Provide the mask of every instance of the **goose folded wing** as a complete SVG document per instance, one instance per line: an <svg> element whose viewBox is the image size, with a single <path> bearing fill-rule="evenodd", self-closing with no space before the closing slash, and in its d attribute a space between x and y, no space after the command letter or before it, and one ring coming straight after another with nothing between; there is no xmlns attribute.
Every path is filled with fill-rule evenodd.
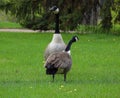
<svg viewBox="0 0 120 98"><path fill-rule="evenodd" d="M55 67L56 68L66 68L67 66L71 66L72 63L71 58L67 53L63 52L57 52L59 53L55 53L49 56L46 62L45 66L46 66L50 65Z"/></svg>

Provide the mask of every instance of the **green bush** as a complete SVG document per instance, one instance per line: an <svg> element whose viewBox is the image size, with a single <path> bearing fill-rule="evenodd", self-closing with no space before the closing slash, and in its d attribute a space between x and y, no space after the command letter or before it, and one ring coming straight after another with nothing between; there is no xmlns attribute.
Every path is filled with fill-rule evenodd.
<svg viewBox="0 0 120 98"><path fill-rule="evenodd" d="M76 29L76 32L79 33L83 34L90 33L101 33L102 32L102 28L101 30L100 26L96 26L86 25L78 25Z"/></svg>
<svg viewBox="0 0 120 98"><path fill-rule="evenodd" d="M95 34L102 33L109 34L113 34L120 35L120 25L118 24L114 24L112 29L108 30L110 31L103 29L102 29L100 25L96 26L86 25L78 25L76 29L76 32L82 34L95 33Z"/></svg>

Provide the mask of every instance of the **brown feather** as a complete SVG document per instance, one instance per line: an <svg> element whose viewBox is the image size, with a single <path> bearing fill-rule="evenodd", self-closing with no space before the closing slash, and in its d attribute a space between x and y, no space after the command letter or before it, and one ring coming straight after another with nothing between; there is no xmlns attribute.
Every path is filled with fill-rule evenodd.
<svg viewBox="0 0 120 98"><path fill-rule="evenodd" d="M70 69L72 64L72 62L71 58L69 54L65 52L57 52L52 54L48 57L48 58L44 66L46 67L50 65L55 67L54 68L62 69L66 70L67 73ZM63 73L63 72L62 71L62 73Z"/></svg>

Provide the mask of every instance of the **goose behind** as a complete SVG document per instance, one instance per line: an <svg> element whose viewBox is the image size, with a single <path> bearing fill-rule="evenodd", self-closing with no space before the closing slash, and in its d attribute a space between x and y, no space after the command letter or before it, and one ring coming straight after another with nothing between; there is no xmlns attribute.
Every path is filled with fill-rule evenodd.
<svg viewBox="0 0 120 98"><path fill-rule="evenodd" d="M50 8L50 12L51 10L55 15L55 33L53 35L52 41L49 43L45 51L44 55L45 61L47 59L49 55L55 52L63 51L64 50L66 46L64 42L61 33L60 35L59 26L59 8L55 6L54 6Z"/></svg>
<svg viewBox="0 0 120 98"><path fill-rule="evenodd" d="M64 74L64 81L66 81L66 76L68 72L71 68L72 64L72 60L70 54L70 50L72 43L77 41L78 39L78 37L77 36L73 36L73 37L69 42L67 46L63 52L57 52L52 54L48 57L44 66L46 69L46 74L48 75L52 75L53 77L53 82L54 80L55 74Z"/></svg>

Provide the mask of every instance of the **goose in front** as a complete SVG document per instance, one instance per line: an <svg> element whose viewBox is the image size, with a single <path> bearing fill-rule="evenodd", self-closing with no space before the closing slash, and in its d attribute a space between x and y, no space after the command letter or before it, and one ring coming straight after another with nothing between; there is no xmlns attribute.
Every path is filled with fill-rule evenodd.
<svg viewBox="0 0 120 98"><path fill-rule="evenodd" d="M46 74L48 75L52 75L53 79L54 82L55 73L56 74L64 74L64 81L66 81L66 77L67 73L71 68L72 64L72 60L70 54L70 50L72 43L77 41L78 39L78 37L77 36L73 36L72 38L67 45L64 51L60 52L56 52L51 54L50 55L47 59L44 66L46 69Z"/></svg>
<svg viewBox="0 0 120 98"><path fill-rule="evenodd" d="M55 6L54 6L49 9L49 10L53 12L55 15L55 33L53 35L52 41L49 43L45 51L44 55L45 61L51 53L62 51L64 50L66 46L63 40L59 30L59 8Z"/></svg>

